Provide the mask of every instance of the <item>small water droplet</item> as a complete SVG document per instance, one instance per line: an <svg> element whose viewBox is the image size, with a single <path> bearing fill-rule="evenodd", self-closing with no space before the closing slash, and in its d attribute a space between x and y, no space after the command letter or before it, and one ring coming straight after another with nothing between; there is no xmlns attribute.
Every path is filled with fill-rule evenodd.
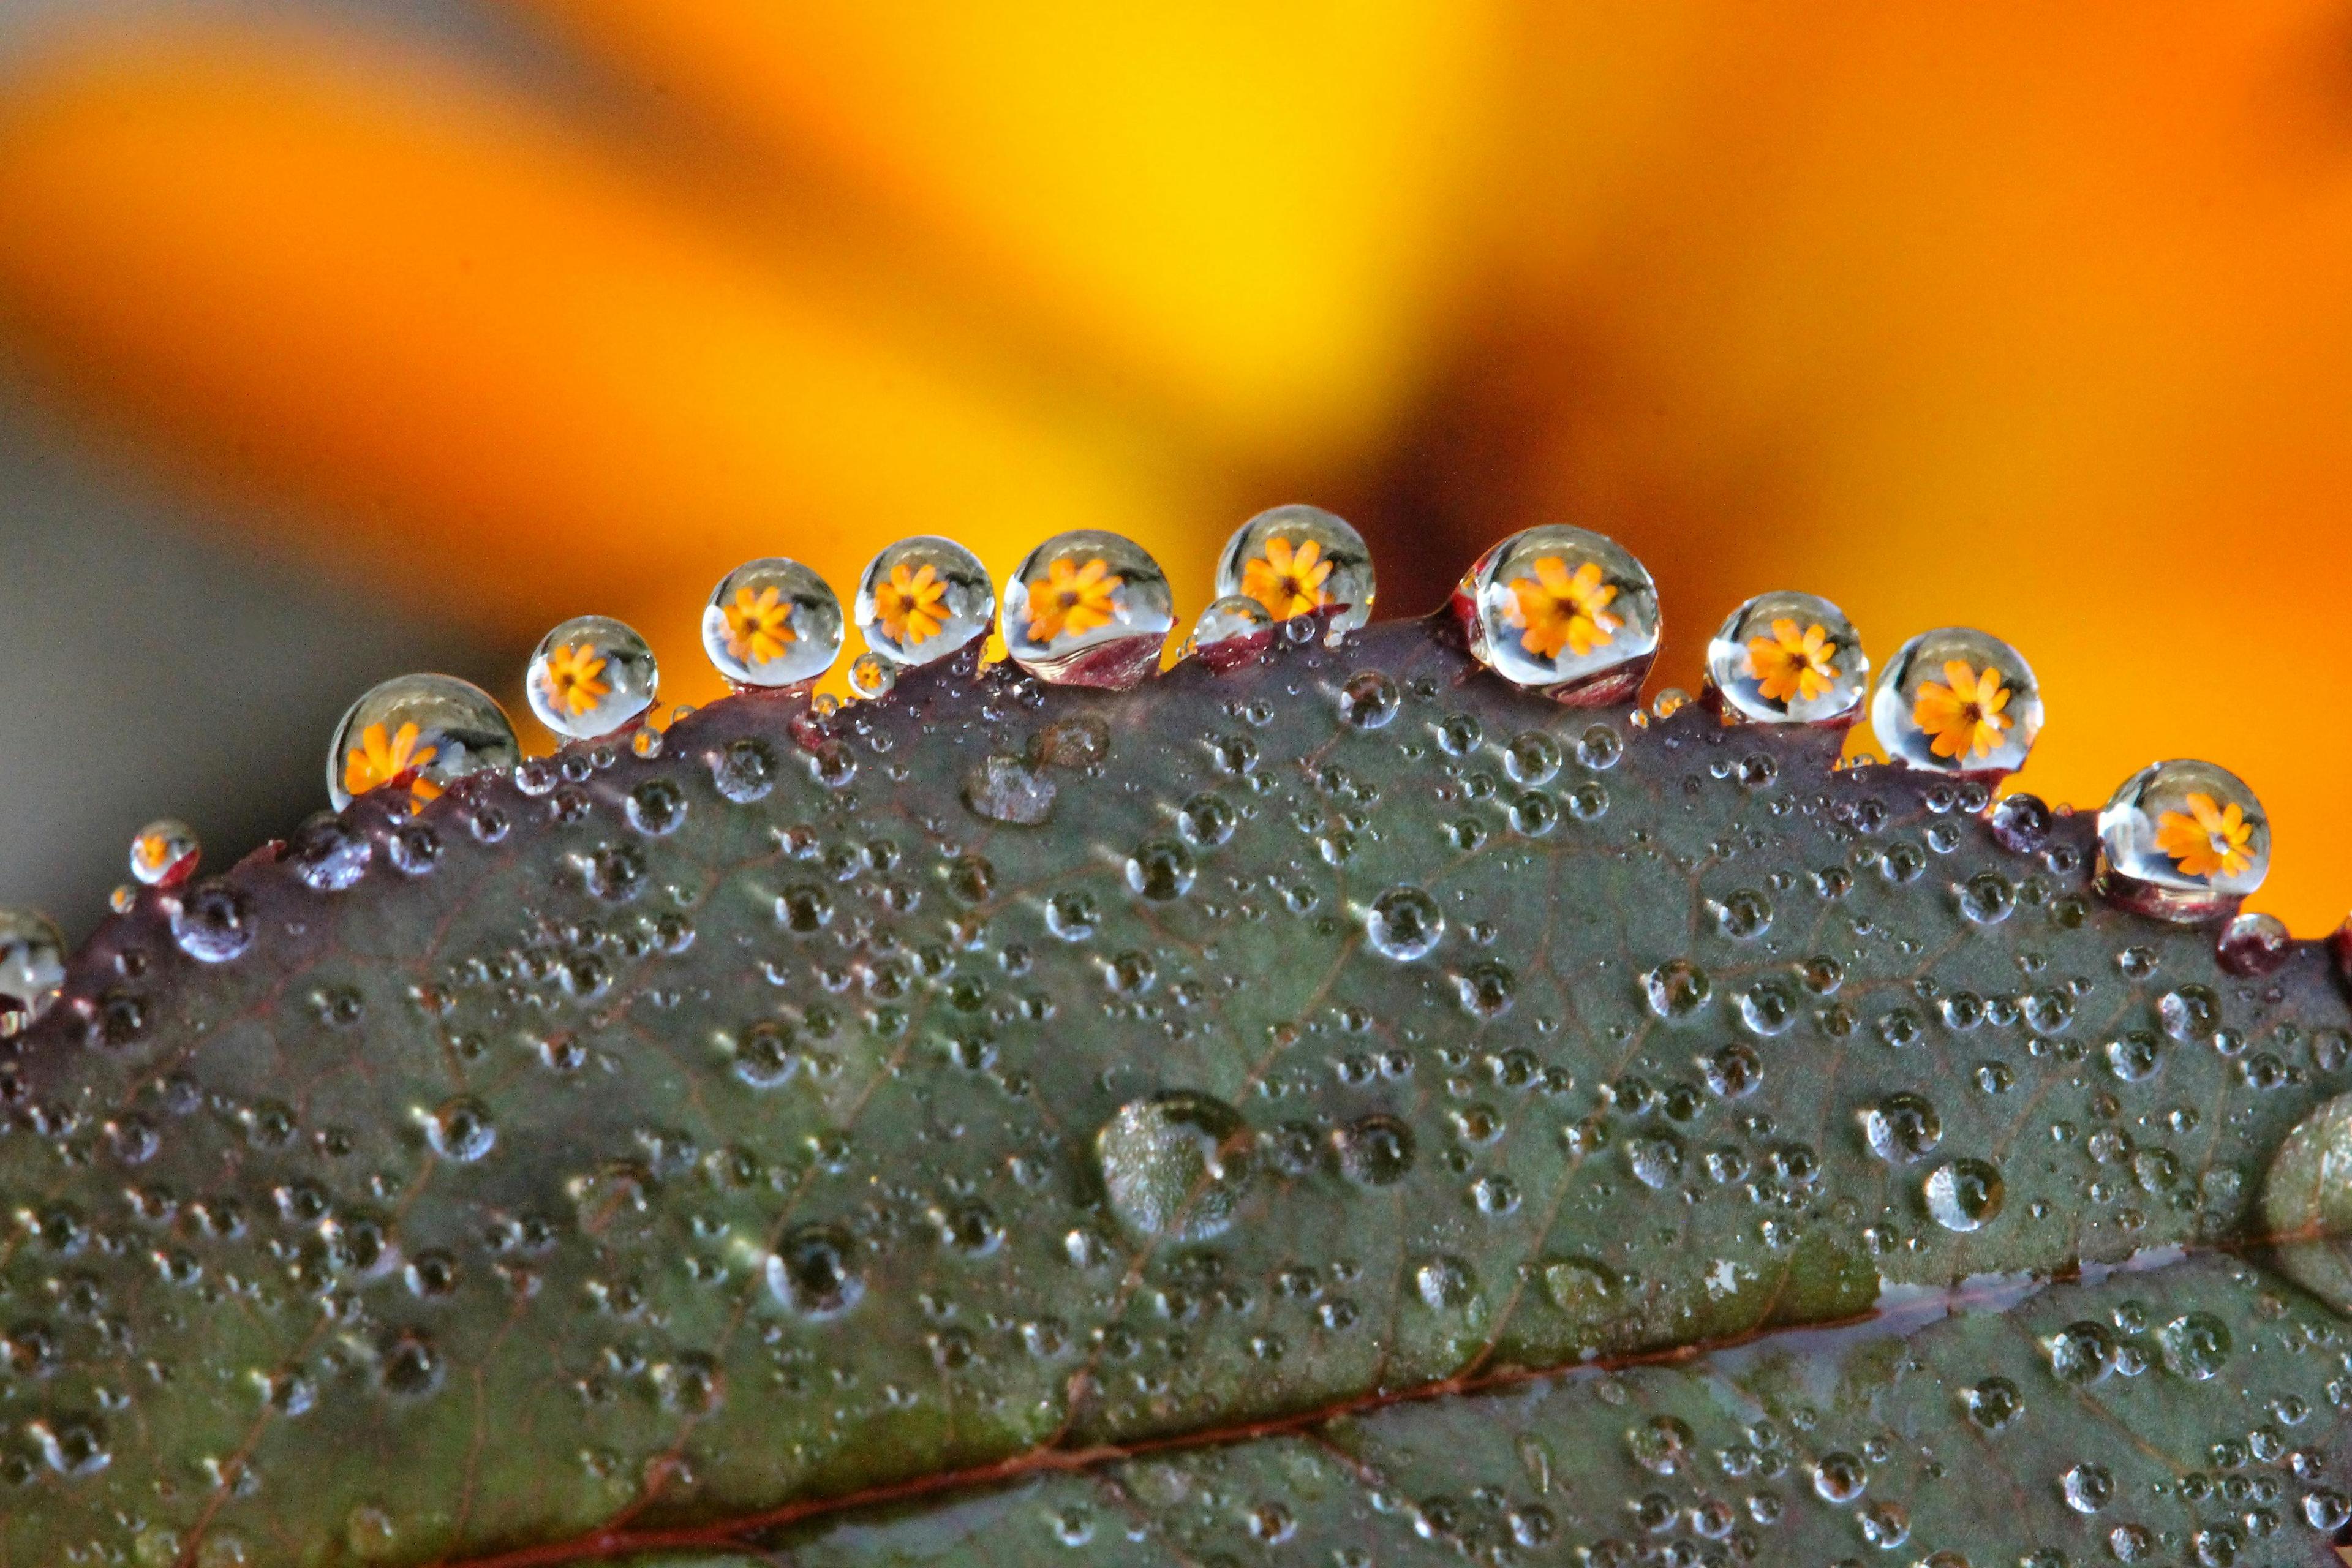
<svg viewBox="0 0 2352 1568"><path fill-rule="evenodd" d="M1338 703L1339 717L1345 724L1360 731L1381 730L1391 722L1401 710L1402 698L1397 683L1383 671L1365 670L1349 677L1340 689Z"/></svg>
<svg viewBox="0 0 2352 1568"><path fill-rule="evenodd" d="M1673 1022L1690 1018L1705 1007L1711 997L1711 984L1703 970L1686 959L1676 958L1656 966L1643 977L1643 993L1651 1009L1656 1016Z"/></svg>
<svg viewBox="0 0 2352 1568"><path fill-rule="evenodd" d="M130 871L136 881L149 887L175 887L186 881L195 871L202 847L194 828L178 819L166 818L149 823L132 838L129 854Z"/></svg>
<svg viewBox="0 0 2352 1568"><path fill-rule="evenodd" d="M1417 887L1401 886L1387 890L1375 899L1364 916L1367 938L1373 950L1397 962L1412 962L1426 956L1436 947L1445 929L1444 918L1434 899Z"/></svg>
<svg viewBox="0 0 2352 1568"><path fill-rule="evenodd" d="M1865 1109L1860 1115L1864 1136L1874 1155L1890 1163L1906 1163L1921 1159L1935 1150L1943 1136L1939 1116L1932 1103L1918 1094L1899 1091Z"/></svg>
<svg viewBox="0 0 2352 1568"><path fill-rule="evenodd" d="M219 879L195 885L180 898L170 920L174 942L188 956L203 963L217 963L232 961L246 952L254 939L257 921L244 891Z"/></svg>
<svg viewBox="0 0 2352 1568"><path fill-rule="evenodd" d="M625 623L603 616L582 616L562 622L543 637L532 654L526 671L526 692L534 713L551 731L568 740L593 740L612 734L643 717L656 699L659 671L649 644Z"/></svg>
<svg viewBox="0 0 2352 1568"><path fill-rule="evenodd" d="M1340 1173L1349 1180L1367 1186L1386 1186L1400 1181L1412 1170L1415 1156L1415 1141L1410 1127L1397 1118L1377 1112L1335 1129L1330 1136Z"/></svg>
<svg viewBox="0 0 2352 1568"><path fill-rule="evenodd" d="M1578 706L1621 701L1636 692L1656 653L1663 631L1654 584L1644 566L1615 542L1597 533L1562 525L1543 525L1511 535L1479 556L1454 591L1452 605L1474 657L1512 682Z"/></svg>
<svg viewBox="0 0 2352 1568"><path fill-rule="evenodd" d="M391 784L407 788L417 805L435 798L456 781L483 772L502 772L515 768L520 752L513 726L499 704L478 687L448 676L415 673L383 682L363 694L341 718L329 748L327 773L330 799L338 811L357 796Z"/></svg>
<svg viewBox="0 0 2352 1568"><path fill-rule="evenodd" d="M485 1157L496 1144L496 1126L488 1109L477 1100L462 1097L445 1102L424 1120L428 1143L441 1156L460 1163L472 1163Z"/></svg>
<svg viewBox="0 0 2352 1568"><path fill-rule="evenodd" d="M46 1015L57 1000L65 980L66 944L59 930L48 918L35 912L0 910L0 1038L12 1036Z"/></svg>
<svg viewBox="0 0 2352 1568"><path fill-rule="evenodd" d="M830 585L809 567L788 558L761 558L738 566L717 584L703 613L701 635L705 653L722 677L737 689L780 689L802 685L821 676L835 662L845 637L841 603Z"/></svg>
<svg viewBox="0 0 2352 1568"><path fill-rule="evenodd" d="M1194 622L1184 645L1184 655L1220 673L1234 668L1271 648L1274 639L1274 617L1254 599L1235 595L1218 598L1203 608Z"/></svg>
<svg viewBox="0 0 2352 1568"><path fill-rule="evenodd" d="M871 649L856 656L851 662L845 679L851 694L861 700L877 700L886 696L896 685L899 666Z"/></svg>
<svg viewBox="0 0 2352 1568"><path fill-rule="evenodd" d="M2241 978L2258 978L2275 973L2293 953L2293 938L2284 922L2274 915L2260 911L2237 913L2224 927L2216 942L2216 958L2225 971Z"/></svg>
<svg viewBox="0 0 2352 1568"><path fill-rule="evenodd" d="M1732 612L1710 642L1706 656L1706 685L1729 715L1766 723L1819 723L1849 721L1860 709L1870 667L1853 626L1835 605L1814 595L1778 591L1751 598Z"/></svg>
<svg viewBox="0 0 2352 1568"><path fill-rule="evenodd" d="M866 1282L855 1264L855 1246L845 1232L832 1225L818 1223L800 1226L789 1232L765 1261L764 1273L771 1294L780 1304L803 1316L820 1319L835 1317L853 1308L864 1295Z"/></svg>
<svg viewBox="0 0 2352 1568"><path fill-rule="evenodd" d="M1921 769L1958 773L2005 774L2021 768L2042 723L2042 703L2033 672L2015 649L1988 634L1969 627L1946 627L1916 636L1900 647L1882 673L1873 694L1870 717L1873 730L1893 762Z"/></svg>
<svg viewBox="0 0 2352 1568"><path fill-rule="evenodd" d="M1019 826L1034 826L1047 821L1059 787L1051 778L1015 757L999 755L984 758L965 775L961 797L974 814L987 820Z"/></svg>

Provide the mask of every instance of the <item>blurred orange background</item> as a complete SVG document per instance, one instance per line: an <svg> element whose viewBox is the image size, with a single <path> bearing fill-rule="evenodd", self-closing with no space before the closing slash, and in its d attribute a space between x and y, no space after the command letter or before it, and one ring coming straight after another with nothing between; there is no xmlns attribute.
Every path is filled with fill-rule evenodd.
<svg viewBox="0 0 2352 1568"><path fill-rule="evenodd" d="M2154 756L2206 755L2244 775L2273 813L2276 860L2258 906L2315 935L2352 903L2352 730L2326 720L2347 689L2341 608L2352 598L2352 10L2339 0L2074 5L1430 3L950 6L750 0L437 0L414 7L42 5L0 26L0 362L28 420L107 483L141 486L158 527L300 576L352 626L405 626L361 682L398 672L404 647L467 648L513 697L523 651L556 619L592 609L632 621L664 658L666 700L716 695L694 628L711 583L747 556L797 554L845 590L875 548L909 531L951 533L1002 573L1036 539L1078 525L1122 530L1157 553L1196 611L1223 535L1261 506L1311 500L1349 516L1373 542L1385 615L1423 612L1486 542L1535 521L1570 521L1618 536L1656 573L1670 629L1656 682L1695 687L1706 634L1743 596L1793 586L1838 600L1881 660L1915 630L1960 621L2005 636L2035 664L2051 719L2021 786L2092 806ZM132 766L157 812L193 802L185 747ZM234 718L239 669L207 671L203 700ZM349 689L315 692L317 757ZM115 880L133 818L88 855ZM106 613L105 582L42 585ZM306 660L299 638L251 659Z"/></svg>

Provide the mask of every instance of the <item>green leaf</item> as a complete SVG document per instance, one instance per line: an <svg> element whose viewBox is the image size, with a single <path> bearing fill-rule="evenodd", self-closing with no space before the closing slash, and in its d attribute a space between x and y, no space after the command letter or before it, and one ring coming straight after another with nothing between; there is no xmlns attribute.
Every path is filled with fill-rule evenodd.
<svg viewBox="0 0 2352 1568"><path fill-rule="evenodd" d="M5 1562L522 1563L734 1550L790 1561L1035 1561L1064 1533L1120 1563L1284 1551L1622 1562L1606 1542L1802 1563L1865 1552L1857 1510L1900 1502L1910 1551L2004 1563L2044 1544L2087 1562L2136 1520L2166 1562L2197 1554L2192 1521L2268 1510L2284 1534L2246 1533L2243 1552L2311 1557L2301 1489L2343 1489L2338 1421L2335 1316L2282 1278L2207 1254L2244 1245L2269 1156L2320 1100L2351 1087L2345 1005L2317 947L2256 980L2218 968L2212 931L2116 912L2093 895L2086 819L2000 841L1962 784L1876 767L1833 772L1836 735L1555 707L1481 673L1431 626L1400 624L1217 676L1190 665L1121 696L938 669L824 721L795 699L739 697L674 727L658 759L580 751L399 817L367 801L209 885L146 899L77 956L67 997L5 1064L0 1537ZM2040 1342L2047 1313L2097 1318L2152 1360L2085 1390L2060 1381ZM2241 1496L2188 1497L2180 1473L2270 1422L2282 1435ZM2103 1458L2136 1511L2066 1508L2051 1464L2115 1440L2141 1458ZM2163 1326L2195 1312L2222 1322L2233 1348L2216 1377L2168 1369ZM1971 1427L1955 1390L1998 1365L2031 1412L2016 1435ZM1625 1434L1656 1413L1690 1427L1691 1462L1642 1472ZM1808 1468L1847 1450L1872 1468L1864 1503L1825 1503ZM1762 1421L1777 1433L1779 1474L1723 1468ZM2015 1466L2017 1506L1983 1507L1986 1464ZM1511 1515L1540 1505L1554 1533L1521 1545ZM2124 1265L2104 1283L1992 1289ZM2265 1402L2293 1396L2311 1414L2293 1436Z"/></svg>

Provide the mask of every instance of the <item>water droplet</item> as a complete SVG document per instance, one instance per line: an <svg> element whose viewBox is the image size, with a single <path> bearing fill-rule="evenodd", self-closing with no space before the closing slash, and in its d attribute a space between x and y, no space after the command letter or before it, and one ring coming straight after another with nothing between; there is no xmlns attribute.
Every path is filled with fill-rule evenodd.
<svg viewBox="0 0 2352 1568"><path fill-rule="evenodd" d="M1580 529L1548 524L1513 534L1482 554L1454 589L1452 605L1475 658L1510 681L1576 705L1591 706L1623 700L1636 692L1658 649L1662 629L1654 584L1641 563L1610 538Z"/></svg>
<svg viewBox="0 0 2352 1568"><path fill-rule="evenodd" d="M955 653L987 635L994 620L996 592L981 561L961 544L939 536L920 535L896 542L874 555L861 575L852 617L871 651L894 663L915 666L931 663Z"/></svg>
<svg viewBox="0 0 2352 1568"><path fill-rule="evenodd" d="M1234 808L1222 796L1213 793L1203 793L1188 799L1178 812L1178 826L1187 841L1202 847L1215 847L1231 840L1239 818Z"/></svg>
<svg viewBox="0 0 2352 1568"><path fill-rule="evenodd" d="M2126 780L2098 816L2097 886L2111 901L2142 913L2184 921L2201 921L2229 910L2262 883L2269 863L2270 832L2266 816L2249 788L2233 774L2211 763L2189 759L2154 763Z"/></svg>
<svg viewBox="0 0 2352 1568"><path fill-rule="evenodd" d="M774 752L766 742L755 736L740 736L728 742L710 757L714 786L720 796L738 804L749 804L765 796L772 789L779 769Z"/></svg>
<svg viewBox="0 0 2352 1568"><path fill-rule="evenodd" d="M458 1163L472 1163L485 1157L496 1144L496 1126L489 1111L478 1100L458 1097L444 1103L424 1120L427 1141L437 1154Z"/></svg>
<svg viewBox="0 0 2352 1568"><path fill-rule="evenodd" d="M2339 1096L2324 1102L2291 1130L2271 1160L2260 1199L2264 1233L2274 1240L2277 1267L2340 1312L2352 1316L2352 1096Z"/></svg>
<svg viewBox="0 0 2352 1568"><path fill-rule="evenodd" d="M2166 1367L2177 1374L2193 1381L2205 1381L2218 1374L2226 1363L2233 1344L2227 1327L2217 1318L2204 1312L2191 1312L2172 1320L2157 1331L2157 1337Z"/></svg>
<svg viewBox="0 0 2352 1568"><path fill-rule="evenodd" d="M1614 1272L1598 1260L1578 1257L1551 1259L1540 1266L1540 1276L1548 1298L1562 1311L1580 1318L1597 1317L1617 1294L1619 1281Z"/></svg>
<svg viewBox="0 0 2352 1568"><path fill-rule="evenodd" d="M1195 864L1191 851L1178 840L1156 837L1140 845L1126 863L1126 877L1131 889L1147 900L1162 902L1179 898L1190 889L1195 878Z"/></svg>
<svg viewBox="0 0 2352 1568"><path fill-rule="evenodd" d="M1922 769L1961 773L2009 773L2021 766L2042 723L2042 705L2033 672L2015 649L1985 633L1968 627L1946 627L1916 636L1900 647L1880 676L1872 699L1871 723L1891 761Z"/></svg>
<svg viewBox="0 0 2352 1568"><path fill-rule="evenodd" d="M1939 1166L1929 1175L1924 1186L1925 1200L1930 1215L1944 1227L1956 1232L1970 1232L1992 1221L2000 1213L2005 1198L2005 1186L1999 1170L1989 1163L1974 1159L1958 1159Z"/></svg>
<svg viewBox="0 0 2352 1568"><path fill-rule="evenodd" d="M728 574L715 587L703 613L701 634L704 651L723 678L737 689L792 688L815 679L833 665L844 640L844 618L838 596L822 577L801 563L784 558L763 558L746 563Z"/></svg>
<svg viewBox="0 0 2352 1568"><path fill-rule="evenodd" d="M1272 647L1274 618L1257 601L1238 595L1220 597L1205 607L1195 620L1184 647L1184 655L1220 673L1235 668Z"/></svg>
<svg viewBox="0 0 2352 1568"><path fill-rule="evenodd" d="M1229 539L1217 567L1214 588L1221 600L1234 595L1255 602L1276 623L1310 615L1323 619L1332 634L1352 630L1369 622L1374 598L1374 576L1369 552L1359 532L1335 514L1309 505L1286 505L1264 511L1245 521Z"/></svg>
<svg viewBox="0 0 2352 1568"><path fill-rule="evenodd" d="M1861 1458L1849 1452L1835 1450L1821 1455L1814 1464L1812 1479L1815 1491L1823 1500L1835 1505L1849 1504L1863 1495L1867 1484L1867 1471Z"/></svg>
<svg viewBox="0 0 2352 1568"><path fill-rule="evenodd" d="M1706 1006L1711 996L1711 984L1704 972L1688 960L1677 958L1657 966L1642 977L1644 994L1653 1013L1672 1022L1690 1018Z"/></svg>
<svg viewBox="0 0 2352 1568"><path fill-rule="evenodd" d="M658 668L650 647L640 635L621 621L600 616L583 616L564 621L546 634L532 654L526 671L526 690L531 708L542 724L562 739L591 740L612 734L641 718L652 706L657 694Z"/></svg>
<svg viewBox="0 0 2352 1568"><path fill-rule="evenodd" d="M1491 1020L1504 1015L1511 1005L1517 980L1509 967L1498 963L1486 963L1475 965L1454 978L1457 995L1465 1010L1480 1020Z"/></svg>
<svg viewBox="0 0 2352 1568"><path fill-rule="evenodd" d="M1835 604L1808 593L1777 592L1753 597L1734 610L1708 644L1706 684L1729 715L1768 723L1815 723L1850 721L1857 712L1866 688L1869 665L1854 628Z"/></svg>
<svg viewBox="0 0 2352 1568"><path fill-rule="evenodd" d="M2223 969L2235 976L2256 979L2275 973L2293 953L2292 936L2284 921L2274 915L2258 911L2240 913L2230 920L2217 939L2216 956Z"/></svg>
<svg viewBox="0 0 2352 1568"><path fill-rule="evenodd" d="M321 812L304 821L289 838L280 856L306 886L321 892L340 892L355 885L363 876L373 857L373 845L365 835L331 812Z"/></svg>
<svg viewBox="0 0 2352 1568"><path fill-rule="evenodd" d="M961 797L976 815L988 820L1019 826L1035 826L1047 820L1059 786L1049 777L1018 759L1002 755L984 758L965 775Z"/></svg>
<svg viewBox="0 0 2352 1568"><path fill-rule="evenodd" d="M406 787L418 804L437 797L449 784L476 773L513 769L520 754L514 728L499 704L478 687L446 675L415 673L383 682L363 694L341 718L331 744L326 765L330 799L338 810L347 807L354 797L390 784Z"/></svg>
<svg viewBox="0 0 2352 1568"><path fill-rule="evenodd" d="M2104 1467L2089 1463L2077 1463L2069 1467L2059 1479L2063 1500L2075 1511L2086 1515L2097 1512L2114 1499L2115 1485L2112 1474Z"/></svg>
<svg viewBox="0 0 2352 1568"><path fill-rule="evenodd" d="M899 665L869 649L852 659L845 680L852 696L861 700L877 700L887 695L894 688L898 680Z"/></svg>
<svg viewBox="0 0 2352 1568"><path fill-rule="evenodd" d="M1130 687L1156 669L1174 620L1171 594L1166 576L1150 555L1132 541L1111 531L1083 530L1055 535L1025 555L1004 585L1000 626L1010 658L1032 675L1049 683L1120 689Z"/></svg>
<svg viewBox="0 0 2352 1568"><path fill-rule="evenodd" d="M401 1399L421 1399L437 1391L446 1378L446 1363L431 1339L417 1330L398 1330L387 1337L381 1348L379 1373L384 1390Z"/></svg>
<svg viewBox="0 0 2352 1568"><path fill-rule="evenodd" d="M1203 1239L1226 1230L1254 1175L1253 1137L1239 1114L1223 1101L1188 1091L1170 1091L1125 1104L1098 1131L1094 1144L1101 1175L1113 1210L1136 1232L1189 1241Z"/></svg>
<svg viewBox="0 0 2352 1568"><path fill-rule="evenodd" d="M773 1298L787 1309L806 1317L821 1319L835 1317L855 1306L863 1296L866 1284L855 1263L855 1246L845 1232L832 1225L819 1223L802 1225L787 1234L764 1263L765 1280Z"/></svg>
<svg viewBox="0 0 2352 1568"><path fill-rule="evenodd" d="M176 819L164 818L149 823L135 835L130 847L129 866L135 881L149 887L175 887L186 881L195 871L202 847L194 828Z"/></svg>
<svg viewBox="0 0 2352 1568"><path fill-rule="evenodd" d="M1340 1172L1348 1179L1367 1186L1385 1186L1399 1181L1412 1169L1415 1155L1415 1142L1411 1128L1394 1117L1375 1113L1335 1129L1330 1136Z"/></svg>
<svg viewBox="0 0 2352 1568"><path fill-rule="evenodd" d="M1680 1142L1670 1135L1660 1133L1633 1138L1626 1145L1628 1168L1643 1185L1653 1190L1664 1190L1675 1184L1681 1177L1685 1152Z"/></svg>
<svg viewBox="0 0 2352 1568"><path fill-rule="evenodd" d="M65 980L66 944L58 928L46 917L35 912L0 910L0 1038L12 1036L46 1015L58 998Z"/></svg>
<svg viewBox="0 0 2352 1568"><path fill-rule="evenodd" d="M1349 677L1341 688L1339 698L1339 714L1344 723L1356 730L1370 731L1384 728L1394 719L1402 707L1402 694L1396 682L1383 671L1365 670Z"/></svg>
<svg viewBox="0 0 2352 1568"><path fill-rule="evenodd" d="M1635 1464L1652 1474L1668 1478L1696 1468L1698 1458L1696 1438L1689 1426L1675 1416L1660 1414L1626 1431L1626 1441Z"/></svg>
<svg viewBox="0 0 2352 1568"><path fill-rule="evenodd" d="M247 950L255 935L256 921L245 893L226 882L217 879L195 885L181 897L171 917L173 938L184 953L199 962L218 963L232 961Z"/></svg>
<svg viewBox="0 0 2352 1568"><path fill-rule="evenodd" d="M1963 1390L1962 1403L1970 1419L1987 1432L1998 1432L2011 1425L2022 1415L2024 1407L2021 1395L2016 1385L2007 1378L1990 1377Z"/></svg>
<svg viewBox="0 0 2352 1568"><path fill-rule="evenodd" d="M1366 911L1365 923L1368 941L1375 951L1397 962L1412 962L1424 957L1435 948L1444 931L1445 920L1434 899L1417 887L1399 886L1381 893Z"/></svg>
<svg viewBox="0 0 2352 1568"><path fill-rule="evenodd" d="M1906 1163L1921 1159L1935 1150L1941 1139L1940 1117L1932 1103L1918 1094L1900 1091L1863 1110L1860 1118L1866 1141L1876 1156L1890 1163Z"/></svg>
<svg viewBox="0 0 2352 1568"><path fill-rule="evenodd" d="M1451 1255L1440 1255L1423 1261L1414 1270L1415 1288L1423 1302L1433 1310L1446 1311L1457 1310L1470 1304L1476 1292L1475 1277L1467 1263Z"/></svg>

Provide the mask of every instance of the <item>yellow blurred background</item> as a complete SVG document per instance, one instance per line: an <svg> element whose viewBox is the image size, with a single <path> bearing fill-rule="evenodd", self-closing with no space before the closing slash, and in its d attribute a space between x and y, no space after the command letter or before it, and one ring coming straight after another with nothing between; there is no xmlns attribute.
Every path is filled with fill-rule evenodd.
<svg viewBox="0 0 2352 1568"><path fill-rule="evenodd" d="M2040 672L2051 719L2022 786L2091 806L2152 757L2201 754L2239 771L2272 810L2276 861L2260 906L2315 935L2352 903L2352 731L2326 718L2348 689L2342 629L2352 582L2352 6L2340 0L1942 6L1689 0L941 5L866 0L550 0L70 5L20 0L0 15L0 552L45 564L0 590L14 706L0 749L0 901L96 898L142 816L177 811L231 853L310 808L334 713L370 680L438 661L516 695L522 654L554 620L592 609L636 624L664 658L666 700L716 695L694 628L711 583L747 556L797 554L845 589L873 549L909 531L951 533L1001 573L1043 535L1078 525L1122 530L1160 555L1192 613L1225 532L1263 505L1312 500L1356 521L1374 545L1384 615L1424 612L1484 543L1535 521L1572 521L1618 536L1656 573L1670 629L1656 683L1695 687L1706 634L1743 596L1796 586L1842 603L1878 658L1930 625L1978 624L2016 643ZM159 553L190 563L133 592L120 574Z"/></svg>

